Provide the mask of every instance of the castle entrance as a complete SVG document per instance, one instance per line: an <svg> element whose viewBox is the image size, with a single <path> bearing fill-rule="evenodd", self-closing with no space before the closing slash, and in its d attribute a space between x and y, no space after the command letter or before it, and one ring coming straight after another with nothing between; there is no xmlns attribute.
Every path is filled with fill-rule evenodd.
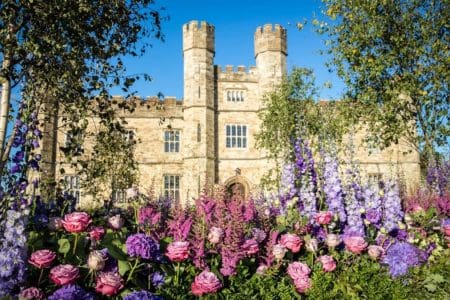
<svg viewBox="0 0 450 300"><path fill-rule="evenodd" d="M248 182L244 177L240 175L236 175L226 180L224 184L225 186L229 197L238 197L244 199L248 197L249 191L249 186Z"/></svg>

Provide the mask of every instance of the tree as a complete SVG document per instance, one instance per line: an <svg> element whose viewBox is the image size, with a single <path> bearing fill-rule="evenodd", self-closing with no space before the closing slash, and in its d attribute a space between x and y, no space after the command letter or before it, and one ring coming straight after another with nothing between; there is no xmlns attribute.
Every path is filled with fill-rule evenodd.
<svg viewBox="0 0 450 300"><path fill-rule="evenodd" d="M337 145L339 145L353 119L346 115L347 111L341 103L331 101L317 102L317 88L312 70L305 68L295 68L276 90L263 97L264 107L260 114L261 122L261 130L256 136L257 147L267 150L270 159L274 160L277 166L265 179L267 185L279 182L280 163L284 163L292 158L293 143L300 134L305 141L319 141L313 145L316 151L320 149L320 144L331 141Z"/></svg>
<svg viewBox="0 0 450 300"><path fill-rule="evenodd" d="M367 124L370 130L372 139L380 143L383 148L398 142L400 138L405 137L425 155L429 158L442 146L449 142L450 128L449 117L449 84L450 80L449 53L450 39L448 21L450 17L450 2L446 0L323 0L326 6L326 14L333 20L329 23L320 22L319 32L328 35L328 51L332 56L330 65L345 82L348 88L349 106L362 122Z"/></svg>
<svg viewBox="0 0 450 300"><path fill-rule="evenodd" d="M115 85L122 85L125 92L129 92L129 87L138 76L124 77L125 69L120 56L127 55L137 56L143 53L148 43L144 41L138 45L137 41L144 37L162 38L161 31L161 17L152 0L120 0L116 1L100 0L5 0L0 2L0 58L2 67L0 73L1 91L0 114L0 171L2 171L8 156L13 134L7 144L6 137L11 105L11 90L16 87L23 98L35 104L36 110L47 115L57 110L74 131L85 128L88 109L102 119L112 120L109 107L108 90ZM91 99L95 94L97 104L93 105Z"/></svg>

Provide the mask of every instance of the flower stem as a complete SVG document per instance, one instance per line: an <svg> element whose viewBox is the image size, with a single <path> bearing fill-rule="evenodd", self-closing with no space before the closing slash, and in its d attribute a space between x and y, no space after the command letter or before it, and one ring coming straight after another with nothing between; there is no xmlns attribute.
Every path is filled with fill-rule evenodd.
<svg viewBox="0 0 450 300"><path fill-rule="evenodd" d="M75 233L74 246L73 251L73 255L75 255L78 241L78 235L79 234Z"/></svg>
<svg viewBox="0 0 450 300"><path fill-rule="evenodd" d="M175 282L175 286L178 286L179 282L180 270L180 264L178 261L175 268L176 268Z"/></svg>
<svg viewBox="0 0 450 300"><path fill-rule="evenodd" d="M126 282L127 282L131 279L134 272L138 264L139 260L140 259L136 258L135 262L127 278Z"/></svg>
<svg viewBox="0 0 450 300"><path fill-rule="evenodd" d="M44 268L41 268L39 277L37 286L39 287L42 279Z"/></svg>

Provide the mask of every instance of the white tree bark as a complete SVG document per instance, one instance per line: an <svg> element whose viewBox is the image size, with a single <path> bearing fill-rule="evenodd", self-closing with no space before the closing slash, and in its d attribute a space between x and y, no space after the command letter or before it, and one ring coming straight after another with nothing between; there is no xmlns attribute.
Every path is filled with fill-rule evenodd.
<svg viewBox="0 0 450 300"><path fill-rule="evenodd" d="M0 159L3 158L3 154L5 150L6 144L5 140L6 138L7 127L8 123L10 106L11 90L11 82L10 78L3 78L1 91L0 112ZM11 61L9 55L5 55L3 61L2 68L8 74L11 67Z"/></svg>

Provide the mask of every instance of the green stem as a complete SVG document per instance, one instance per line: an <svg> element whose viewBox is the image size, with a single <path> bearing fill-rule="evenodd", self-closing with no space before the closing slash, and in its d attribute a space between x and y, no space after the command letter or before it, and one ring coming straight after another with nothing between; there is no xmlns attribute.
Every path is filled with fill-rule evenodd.
<svg viewBox="0 0 450 300"><path fill-rule="evenodd" d="M37 285L39 288L42 279L44 268L41 268L39 277L38 281L38 285Z"/></svg>
<svg viewBox="0 0 450 300"><path fill-rule="evenodd" d="M78 240L78 235L79 234L75 233L74 246L73 251L73 255L77 254L76 253L76 251Z"/></svg>
<svg viewBox="0 0 450 300"><path fill-rule="evenodd" d="M138 264L139 260L140 259L136 258L135 262L127 278L126 282L127 282L131 279L134 272Z"/></svg>
<svg viewBox="0 0 450 300"><path fill-rule="evenodd" d="M176 267L175 283L175 286L178 286L179 282L180 264L181 263L177 262Z"/></svg>

